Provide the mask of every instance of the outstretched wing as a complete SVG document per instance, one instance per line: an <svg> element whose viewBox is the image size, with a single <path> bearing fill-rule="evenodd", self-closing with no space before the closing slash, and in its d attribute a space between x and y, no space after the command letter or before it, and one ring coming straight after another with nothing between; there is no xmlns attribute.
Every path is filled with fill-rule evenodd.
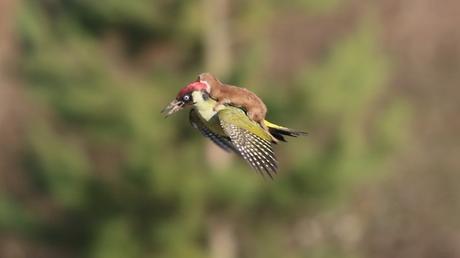
<svg viewBox="0 0 460 258"><path fill-rule="evenodd" d="M257 135L252 132L254 122L250 121L244 112L239 112L231 108L227 108L218 112L220 123L225 133L229 136L231 141L238 152L247 162L252 167L260 172L266 172L272 179L278 168L278 163L274 154L270 141L270 137L263 138L258 135L258 131L255 131Z"/></svg>
<svg viewBox="0 0 460 258"><path fill-rule="evenodd" d="M238 154L240 153L238 151L232 143L229 137L225 137L217 134L213 132L207 127L199 116L196 110L192 108L189 114L189 119L192 126L200 131L202 135L208 138L217 145L224 150L228 152L234 152Z"/></svg>

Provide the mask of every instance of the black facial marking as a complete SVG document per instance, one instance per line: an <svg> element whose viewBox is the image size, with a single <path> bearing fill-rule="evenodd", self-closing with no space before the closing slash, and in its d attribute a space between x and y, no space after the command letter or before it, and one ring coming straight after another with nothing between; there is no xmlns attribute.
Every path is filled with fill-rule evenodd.
<svg viewBox="0 0 460 258"><path fill-rule="evenodd" d="M202 94L203 99L206 101L210 98L209 94L207 92L203 91Z"/></svg>

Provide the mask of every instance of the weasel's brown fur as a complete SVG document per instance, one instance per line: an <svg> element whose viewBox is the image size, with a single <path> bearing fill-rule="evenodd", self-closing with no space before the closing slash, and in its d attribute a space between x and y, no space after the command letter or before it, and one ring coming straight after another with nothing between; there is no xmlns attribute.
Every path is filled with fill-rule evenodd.
<svg viewBox="0 0 460 258"><path fill-rule="evenodd" d="M220 104L228 104L245 109L247 114L250 119L256 122L266 131L271 135L267 127L264 122L267 111L266 105L263 102L256 94L244 88L239 87L225 84L221 82L209 73L203 73L198 76L199 81L208 85L207 91L210 95L210 96L218 102L216 106ZM274 142L278 141L272 137Z"/></svg>

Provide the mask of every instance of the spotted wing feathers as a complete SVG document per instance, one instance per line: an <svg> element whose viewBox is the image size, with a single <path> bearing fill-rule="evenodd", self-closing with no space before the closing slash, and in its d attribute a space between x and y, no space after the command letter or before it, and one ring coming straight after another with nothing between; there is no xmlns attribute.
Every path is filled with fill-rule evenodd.
<svg viewBox="0 0 460 258"><path fill-rule="evenodd" d="M220 122L223 129L225 133L229 136L231 141L238 152L240 156L244 158L250 166L263 174L263 171L272 178L276 172L278 167L278 163L275 156L270 142L259 137L243 128L238 127L234 124L226 122L227 121L221 119Z"/></svg>

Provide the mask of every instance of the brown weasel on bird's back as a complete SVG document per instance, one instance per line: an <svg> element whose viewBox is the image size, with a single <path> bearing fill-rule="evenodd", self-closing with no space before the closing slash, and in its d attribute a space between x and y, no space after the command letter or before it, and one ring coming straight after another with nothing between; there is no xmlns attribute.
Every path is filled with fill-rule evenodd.
<svg viewBox="0 0 460 258"><path fill-rule="evenodd" d="M198 76L198 80L202 83L206 84L207 88L206 91L210 94L211 98L215 99L217 102L216 106L220 104L228 104L245 109L247 114L250 119L258 123L265 131L269 132L268 128L264 122L267 111L266 105L263 102L256 94L244 88L239 87L225 84L221 82L209 73L203 73Z"/></svg>

